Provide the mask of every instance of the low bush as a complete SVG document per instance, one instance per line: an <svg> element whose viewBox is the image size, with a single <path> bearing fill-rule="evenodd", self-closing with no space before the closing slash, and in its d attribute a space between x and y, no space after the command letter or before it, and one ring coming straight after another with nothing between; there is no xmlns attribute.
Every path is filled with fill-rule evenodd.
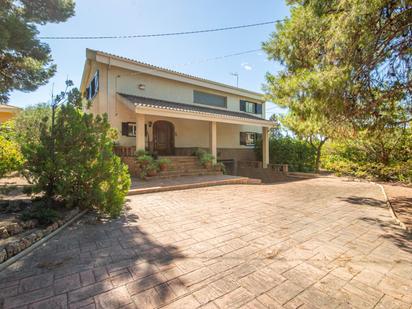
<svg viewBox="0 0 412 309"><path fill-rule="evenodd" d="M213 163L214 159L215 159L213 155L209 153L205 153L200 159L200 163L205 167L209 166Z"/></svg>
<svg viewBox="0 0 412 309"><path fill-rule="evenodd" d="M289 171L294 172L311 172L315 171L316 165L316 152L310 144L302 140L287 136L278 136L270 136L269 147L270 163L275 164L288 164ZM256 144L255 149L258 158L262 158L262 141L258 140Z"/></svg>
<svg viewBox="0 0 412 309"><path fill-rule="evenodd" d="M159 169L162 171L165 171L169 169L171 164L171 160L170 160L166 158L162 158L158 160Z"/></svg>
<svg viewBox="0 0 412 309"><path fill-rule="evenodd" d="M136 162L141 169L143 169L147 167L147 166L151 164L155 161L153 157L148 154L142 154L136 157Z"/></svg>
<svg viewBox="0 0 412 309"><path fill-rule="evenodd" d="M17 171L21 169L24 159L19 146L14 137L13 130L13 122L6 122L0 126L0 178L11 172Z"/></svg>
<svg viewBox="0 0 412 309"><path fill-rule="evenodd" d="M198 149L195 153L195 154L198 158L201 164L205 167L210 166L212 165L215 158L212 154L202 149Z"/></svg>
<svg viewBox="0 0 412 309"><path fill-rule="evenodd" d="M51 208L45 207L36 207L36 208L29 211L24 211L20 218L20 219L24 221L35 219L38 221L40 225L46 226L52 224L61 218L59 213L55 210Z"/></svg>
<svg viewBox="0 0 412 309"><path fill-rule="evenodd" d="M144 179L148 176L155 176L159 170L160 168L159 161L154 159L154 157L147 152L141 150L137 152L136 153L135 159L140 169L140 178Z"/></svg>
<svg viewBox="0 0 412 309"><path fill-rule="evenodd" d="M226 172L226 168L224 164L221 162L219 162L213 165L213 166L216 171L220 171L224 174L228 173Z"/></svg>
<svg viewBox="0 0 412 309"><path fill-rule="evenodd" d="M405 146L401 142L399 147L390 149L384 148L380 145L376 147L368 140L359 139L357 140L347 140L343 142L334 142L327 145L324 152L322 160L324 168L339 175L375 180L392 181L399 181L407 183L412 183L412 159L410 153L412 151L411 147ZM381 143L387 147L392 146L388 143ZM411 145L409 141L405 145ZM381 155L388 153L389 156Z"/></svg>

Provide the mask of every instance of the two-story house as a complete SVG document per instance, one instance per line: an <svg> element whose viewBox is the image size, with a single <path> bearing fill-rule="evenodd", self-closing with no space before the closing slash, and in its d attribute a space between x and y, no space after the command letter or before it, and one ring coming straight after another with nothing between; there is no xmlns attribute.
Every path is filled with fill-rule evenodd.
<svg viewBox="0 0 412 309"><path fill-rule="evenodd" d="M134 150L145 149L163 155L188 156L197 148L206 148L219 160L255 160L262 161L265 168L269 162L268 131L274 124L265 119L265 104L262 94L166 69L107 53L88 49L80 88L92 102L91 112L98 114L107 113L111 125L119 131L118 145ZM255 158L254 144L258 137L262 137L263 145L263 158Z"/></svg>
<svg viewBox="0 0 412 309"><path fill-rule="evenodd" d="M11 105L5 104L0 104L0 124L1 124L11 119L18 114L21 110L22 109Z"/></svg>

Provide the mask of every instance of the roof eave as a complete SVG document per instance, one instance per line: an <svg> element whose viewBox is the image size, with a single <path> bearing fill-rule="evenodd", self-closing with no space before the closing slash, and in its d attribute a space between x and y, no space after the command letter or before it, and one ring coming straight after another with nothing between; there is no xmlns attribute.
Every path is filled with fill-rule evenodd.
<svg viewBox="0 0 412 309"><path fill-rule="evenodd" d="M263 119L250 119L227 115L216 114L204 112L183 111L172 109L158 107L138 106L138 104L120 95L119 98L133 105L130 109L137 113L175 118L195 120L206 121L214 121L224 123L258 126L272 128L275 124L271 121Z"/></svg>

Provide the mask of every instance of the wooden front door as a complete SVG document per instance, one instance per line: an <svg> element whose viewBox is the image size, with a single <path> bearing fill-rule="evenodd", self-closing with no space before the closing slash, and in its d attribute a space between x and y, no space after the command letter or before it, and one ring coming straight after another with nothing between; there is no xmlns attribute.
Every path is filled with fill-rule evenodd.
<svg viewBox="0 0 412 309"><path fill-rule="evenodd" d="M155 152L160 155L173 155L174 151L174 128L173 124L167 121L156 121L153 126L154 149Z"/></svg>

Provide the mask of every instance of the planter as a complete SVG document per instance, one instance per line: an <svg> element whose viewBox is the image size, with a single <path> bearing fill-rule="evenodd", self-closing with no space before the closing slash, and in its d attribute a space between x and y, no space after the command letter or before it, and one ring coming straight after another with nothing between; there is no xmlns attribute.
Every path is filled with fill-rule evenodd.
<svg viewBox="0 0 412 309"><path fill-rule="evenodd" d="M152 177L157 175L157 171L155 170L150 170L148 171L147 172L147 176Z"/></svg>
<svg viewBox="0 0 412 309"><path fill-rule="evenodd" d="M161 164L163 163L159 164L159 167L160 171L167 171L169 166L168 165L167 163Z"/></svg>

